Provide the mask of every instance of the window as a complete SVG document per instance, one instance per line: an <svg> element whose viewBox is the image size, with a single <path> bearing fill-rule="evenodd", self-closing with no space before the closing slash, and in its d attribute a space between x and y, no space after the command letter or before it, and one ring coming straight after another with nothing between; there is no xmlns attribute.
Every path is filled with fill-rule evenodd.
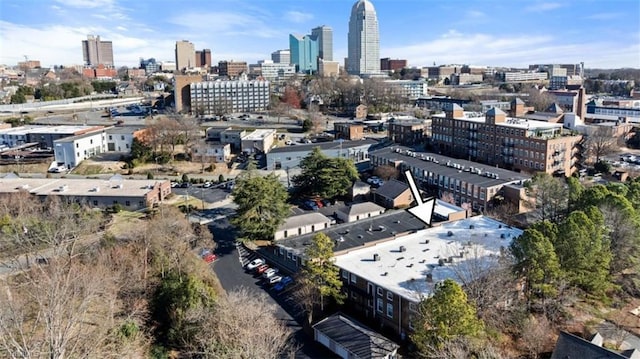
<svg viewBox="0 0 640 359"><path fill-rule="evenodd" d="M128 206L130 206L130 204L131 206L130 201L125 201L125 205Z"/></svg>
<svg viewBox="0 0 640 359"><path fill-rule="evenodd" d="M279 247L279 255L283 255L284 253L284 249L281 247Z"/></svg>
<svg viewBox="0 0 640 359"><path fill-rule="evenodd" d="M290 259L291 259L291 252L287 252L287 258Z"/></svg>
<svg viewBox="0 0 640 359"><path fill-rule="evenodd" d="M377 291L378 296L383 296L383 291L381 287L379 287L378 286Z"/></svg>
<svg viewBox="0 0 640 359"><path fill-rule="evenodd" d="M389 318L393 318L393 304L391 303L387 303L387 309L386 313Z"/></svg>
<svg viewBox="0 0 640 359"><path fill-rule="evenodd" d="M356 283L357 281L357 277L356 275L352 273L350 276L350 279L351 283Z"/></svg>
<svg viewBox="0 0 640 359"><path fill-rule="evenodd" d="M383 302L382 298L378 298L377 301L377 311L381 313L383 312Z"/></svg>
<svg viewBox="0 0 640 359"><path fill-rule="evenodd" d="M344 270L342 272L342 278L347 279L348 279L348 272Z"/></svg>
<svg viewBox="0 0 640 359"><path fill-rule="evenodd" d="M387 300L389 301L393 301L393 293L391 291L387 291Z"/></svg>
<svg viewBox="0 0 640 359"><path fill-rule="evenodd" d="M367 294L371 295L373 292L373 284L371 283L367 283Z"/></svg>
<svg viewBox="0 0 640 359"><path fill-rule="evenodd" d="M123 135L121 135L121 140L124 140L125 138L125 136Z"/></svg>
<svg viewBox="0 0 640 359"><path fill-rule="evenodd" d="M94 200L93 203L94 206L97 206L98 205L98 201L96 200Z"/></svg>
<svg viewBox="0 0 640 359"><path fill-rule="evenodd" d="M108 138L110 140L112 140L112 135L109 135Z"/></svg>

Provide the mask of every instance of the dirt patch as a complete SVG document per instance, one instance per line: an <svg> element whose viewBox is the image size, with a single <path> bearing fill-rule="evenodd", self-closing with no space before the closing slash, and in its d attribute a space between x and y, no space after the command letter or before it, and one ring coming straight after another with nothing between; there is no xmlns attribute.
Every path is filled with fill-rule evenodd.
<svg viewBox="0 0 640 359"><path fill-rule="evenodd" d="M209 164L202 165L201 163L197 163L186 161L173 161L167 164L146 163L135 167L130 172L125 162L120 161L97 159L89 159L82 162L72 173L83 175L110 174L118 173L124 175L146 175L150 173L156 176L180 176L185 173L192 177L217 177L222 174L226 178L233 174L233 171L228 168L226 164L222 163L211 164L213 171L203 171L203 167L206 168Z"/></svg>

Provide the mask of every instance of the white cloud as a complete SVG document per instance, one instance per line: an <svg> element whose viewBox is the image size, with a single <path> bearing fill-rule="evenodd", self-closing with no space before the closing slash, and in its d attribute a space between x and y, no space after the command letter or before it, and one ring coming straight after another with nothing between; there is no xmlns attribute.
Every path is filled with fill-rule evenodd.
<svg viewBox="0 0 640 359"><path fill-rule="evenodd" d="M589 67L613 68L618 67L638 67L637 55L640 51L640 44L635 44L623 46L612 42L592 42L586 41L582 43L559 43L552 36L544 35L530 35L506 34L502 36L479 33L464 34L454 30L450 30L434 40L405 46L381 49L382 57L389 56L408 59L411 66L430 66L434 63L439 64L467 64L497 66L511 66L522 67L535 63L576 63L582 61Z"/></svg>
<svg viewBox="0 0 640 359"><path fill-rule="evenodd" d="M303 23L309 21L313 19L313 15L309 13L306 13L298 11L289 11L285 13L285 19L286 19L294 23Z"/></svg>
<svg viewBox="0 0 640 359"><path fill-rule="evenodd" d="M261 18L244 13L226 12L191 12L168 19L169 23L183 27L185 32L190 39L195 34L204 32L211 33L216 33L216 35L231 36L243 35L244 36L252 36L262 38L271 38L281 35L269 25Z"/></svg>
<svg viewBox="0 0 640 359"><path fill-rule="evenodd" d="M561 3L549 2L542 2L544 3L539 3L529 6L525 8L525 11L530 12L543 12L557 9L563 6Z"/></svg>
<svg viewBox="0 0 640 359"><path fill-rule="evenodd" d="M590 20L610 20L618 18L624 14L620 13L597 13L585 17L585 19Z"/></svg>
<svg viewBox="0 0 640 359"><path fill-rule="evenodd" d="M110 7L114 5L114 0L56 0L56 2L61 4L66 7L81 8L87 8Z"/></svg>

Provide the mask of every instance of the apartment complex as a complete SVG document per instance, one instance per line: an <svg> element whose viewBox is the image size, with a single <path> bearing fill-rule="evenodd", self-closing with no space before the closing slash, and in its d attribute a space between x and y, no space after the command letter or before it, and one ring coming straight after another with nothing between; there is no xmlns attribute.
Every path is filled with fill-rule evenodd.
<svg viewBox="0 0 640 359"><path fill-rule="evenodd" d="M175 51L176 67L178 71L185 71L183 70L196 67L196 57L195 48L194 44L186 40L176 41Z"/></svg>
<svg viewBox="0 0 640 359"><path fill-rule="evenodd" d="M324 25L312 29L311 35L317 39L319 51L318 54L318 58L327 61L333 61L333 31L331 27Z"/></svg>
<svg viewBox="0 0 640 359"><path fill-rule="evenodd" d="M337 139L341 139L353 141L356 140L360 140L364 138L364 128L365 128L363 124L358 124L347 122L334 122L334 129L335 135Z"/></svg>
<svg viewBox="0 0 640 359"><path fill-rule="evenodd" d="M203 68L205 68L208 72L212 65L211 54L211 50L209 49L204 49L201 51L197 51L195 52L196 58L196 67Z"/></svg>
<svg viewBox="0 0 640 359"><path fill-rule="evenodd" d="M358 75L374 75L380 73L379 29L376 11L372 3L367 0L358 0L352 7L349 23L348 40L348 56L346 62L346 70L349 74Z"/></svg>
<svg viewBox="0 0 640 359"><path fill-rule="evenodd" d="M237 78L240 74L248 72L248 67L246 62L235 61L231 61L220 61L218 64L218 73L220 77L226 77L229 79L233 79Z"/></svg>
<svg viewBox="0 0 640 359"><path fill-rule="evenodd" d="M403 172L407 170L411 171L417 183L430 194L439 197L448 194L452 195L457 205L464 203L470 204L475 211L482 211L493 207L496 195L502 196L506 201L518 204L520 200L519 194L509 199L503 188L508 185L520 185L520 189L524 191L521 183L531 177L529 175L465 160L457 159L433 153L423 152L417 152L407 147L389 147L371 152L369 156L372 167L387 165L397 168Z"/></svg>
<svg viewBox="0 0 640 359"><path fill-rule="evenodd" d="M405 337L413 331L412 321L416 318L419 302L432 294L435 284L446 279L460 280L454 274L469 261L481 260L487 266L497 265L502 248L507 248L513 240L522 234L522 230L514 228L484 216L477 216L471 218L445 223L440 226L416 231L410 234L398 235L390 240L356 248L335 257L335 265L340 268L340 274L343 284L343 292L348 296L344 304L352 310L364 316L368 322L375 323L378 327L391 331L400 337ZM371 231L380 231L378 227Z"/></svg>
<svg viewBox="0 0 640 359"><path fill-rule="evenodd" d="M539 81L548 80L548 72L533 72L517 71L515 72L505 72L501 74L502 81L507 82L522 82Z"/></svg>
<svg viewBox="0 0 640 359"><path fill-rule="evenodd" d="M261 71L261 76L266 80L273 82L277 82L284 81L294 76L296 72L295 66L287 63L265 62L260 65Z"/></svg>
<svg viewBox="0 0 640 359"><path fill-rule="evenodd" d="M579 153L577 146L582 140L582 135L574 135L563 129L562 124L517 118L510 118L501 110L494 107L484 114L480 113L465 112L459 105L451 104L446 108L444 113L432 116L432 144L440 153L447 153L460 158L466 158L488 164L530 173L541 171L553 174L570 176L575 172Z"/></svg>
<svg viewBox="0 0 640 359"><path fill-rule="evenodd" d="M192 111L197 109L206 115L215 115L220 113L239 112L248 112L263 111L268 109L270 97L270 85L269 81L251 80L253 81L215 81L199 82L190 84L190 107Z"/></svg>
<svg viewBox="0 0 640 359"><path fill-rule="evenodd" d="M95 67L93 66L103 65L107 67L114 67L113 52L113 46L111 41L102 41L99 36L88 35L87 40L82 40L83 55L84 65Z"/></svg>

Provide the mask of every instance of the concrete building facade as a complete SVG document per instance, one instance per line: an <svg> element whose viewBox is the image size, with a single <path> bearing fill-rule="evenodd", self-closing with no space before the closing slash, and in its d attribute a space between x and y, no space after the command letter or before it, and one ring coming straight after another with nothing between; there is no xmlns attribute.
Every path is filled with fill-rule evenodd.
<svg viewBox="0 0 640 359"><path fill-rule="evenodd" d="M318 59L322 59L326 61L333 61L333 31L331 27L324 25L312 29L311 35L317 39L319 51L318 52Z"/></svg>
<svg viewBox="0 0 640 359"><path fill-rule="evenodd" d="M318 74L323 77L337 77L340 73L340 63L336 61L326 61L322 59L319 59L318 64Z"/></svg>
<svg viewBox="0 0 640 359"><path fill-rule="evenodd" d="M54 157L59 166L63 166L69 169L76 167L84 160L92 157L96 155L107 151L106 142L106 129L90 132L85 134L63 138L54 141Z"/></svg>
<svg viewBox="0 0 640 359"><path fill-rule="evenodd" d="M195 48L194 44L187 40L182 40L180 41L176 41L175 50L175 57L176 67L178 71L185 71L183 70L196 67L196 57Z"/></svg>
<svg viewBox="0 0 640 359"><path fill-rule="evenodd" d="M93 66L103 65L107 67L114 67L113 50L113 46L112 41L102 41L99 36L89 35L86 40L82 41L84 65Z"/></svg>
<svg viewBox="0 0 640 359"><path fill-rule="evenodd" d="M290 49L282 49L284 50L279 50L275 51L271 54L271 58L274 63L289 64L291 63Z"/></svg>
<svg viewBox="0 0 640 359"><path fill-rule="evenodd" d="M319 147L322 153L328 157L337 158L345 158L353 160L355 164L369 161L369 153L371 149L377 142L373 140L360 140L358 141L340 141L305 144L274 148L266 155L267 159L267 168L276 170L299 167L301 161L304 157L308 156L315 147Z"/></svg>

